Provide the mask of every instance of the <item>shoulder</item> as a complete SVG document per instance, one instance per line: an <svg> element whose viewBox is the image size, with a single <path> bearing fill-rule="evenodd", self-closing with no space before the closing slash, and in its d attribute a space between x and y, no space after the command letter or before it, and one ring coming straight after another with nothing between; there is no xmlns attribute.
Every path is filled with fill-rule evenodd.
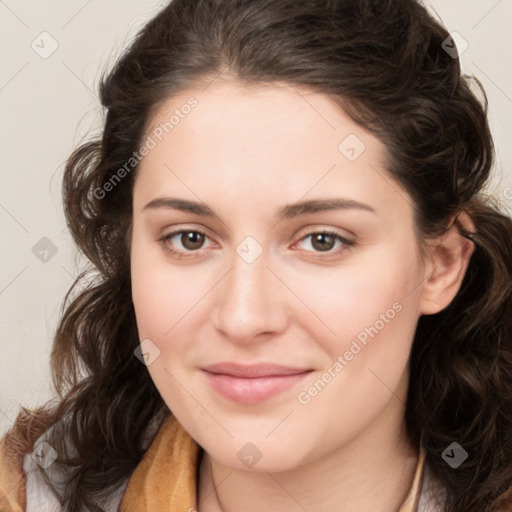
<svg viewBox="0 0 512 512"><path fill-rule="evenodd" d="M37 464L35 448L40 449L40 441L52 427L52 414L43 408L33 411L22 407L13 425L0 440L0 511L5 512L17 512L27 510L28 504L29 488L32 482L32 473L34 473L34 467L38 467L42 464Z"/></svg>
<svg viewBox="0 0 512 512"><path fill-rule="evenodd" d="M26 502L26 477L23 468L23 461L25 454L25 445L20 439L16 437L15 433L11 428L0 441L0 510L7 512L16 512L25 510Z"/></svg>
<svg viewBox="0 0 512 512"><path fill-rule="evenodd" d="M443 512L446 507L446 500L448 491L440 482L436 477L429 465L425 463L423 474L421 490L417 511L418 512Z"/></svg>
<svg viewBox="0 0 512 512"><path fill-rule="evenodd" d="M55 425L41 420L31 421L28 415L20 414L12 428L0 439L0 512L18 512L40 510L58 512L62 510L62 499L65 489L69 468L59 461L58 453L51 447L49 436L53 429L66 426L66 418L61 418ZM110 496L102 505L106 511L111 512L117 511L128 480L127 478ZM154 417L148 426L144 441L145 448L148 448L163 422L165 415L163 411ZM74 450L73 446L66 442L66 448L71 454Z"/></svg>

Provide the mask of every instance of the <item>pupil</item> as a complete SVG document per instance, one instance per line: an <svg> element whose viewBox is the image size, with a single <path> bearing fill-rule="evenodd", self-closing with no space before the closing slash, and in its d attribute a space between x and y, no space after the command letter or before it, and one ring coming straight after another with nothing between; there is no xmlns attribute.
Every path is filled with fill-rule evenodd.
<svg viewBox="0 0 512 512"><path fill-rule="evenodd" d="M189 232L185 234L184 233L185 238L185 242L187 242L183 244L187 247L187 243L188 245L189 243L188 248L196 248L201 245L202 240L201 239L202 235L200 233L194 232ZM189 246L192 245L192 247Z"/></svg>
<svg viewBox="0 0 512 512"><path fill-rule="evenodd" d="M325 234L318 234L314 239L313 245L317 248L318 248L322 250L327 250L331 248L330 246L331 244L329 243L325 244L326 240L326 238L331 240L332 242L332 238L331 235ZM319 247L316 247L316 244L319 244Z"/></svg>

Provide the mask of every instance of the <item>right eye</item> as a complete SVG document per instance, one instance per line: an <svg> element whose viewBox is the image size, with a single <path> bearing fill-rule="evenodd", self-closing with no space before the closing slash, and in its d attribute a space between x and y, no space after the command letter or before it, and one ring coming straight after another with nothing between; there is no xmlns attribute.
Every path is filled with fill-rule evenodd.
<svg viewBox="0 0 512 512"><path fill-rule="evenodd" d="M183 229L177 230L167 234L158 239L158 241L168 253L179 258L184 257L197 257L192 255L189 253L197 252L203 246L205 239L209 237L202 231L194 229L186 230ZM177 244L181 244L182 248L176 248ZM176 239L174 243L172 239Z"/></svg>

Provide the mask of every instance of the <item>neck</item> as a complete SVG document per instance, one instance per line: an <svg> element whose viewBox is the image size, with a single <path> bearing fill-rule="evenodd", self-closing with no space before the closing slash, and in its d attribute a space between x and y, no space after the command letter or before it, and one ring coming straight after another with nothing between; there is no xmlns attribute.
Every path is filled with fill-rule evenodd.
<svg viewBox="0 0 512 512"><path fill-rule="evenodd" d="M278 510L282 512L296 512L300 510L359 512L366 510L377 512L397 512L404 501L412 484L418 460L418 451L404 437L402 426L404 408L403 403L399 402L386 411L363 432L333 451L313 461L289 471L276 473L239 471L223 465L204 452L199 470L198 503L198 512L260 512L264 510ZM397 417L397 409L403 412Z"/></svg>

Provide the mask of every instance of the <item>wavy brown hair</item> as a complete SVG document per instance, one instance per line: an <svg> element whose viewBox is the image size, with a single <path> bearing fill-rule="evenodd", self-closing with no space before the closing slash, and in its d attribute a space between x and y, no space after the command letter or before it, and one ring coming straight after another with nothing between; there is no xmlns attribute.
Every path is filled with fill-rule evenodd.
<svg viewBox="0 0 512 512"><path fill-rule="evenodd" d="M478 80L478 94L471 90L471 80L461 74L460 63L442 48L450 33L416 0L174 0L159 12L142 29L100 84L100 97L106 116L101 138L84 143L71 154L64 171L63 192L67 224L80 251L89 259L97 277L84 285L86 275L81 275L67 294L50 358L57 399L35 411L21 410L12 432L30 450L35 437L50 425L59 424L49 441L59 454L59 461L71 468L64 499L67 511L78 512L83 507L99 512L101 498L130 475L144 454L143 436L153 416L167 409L146 369L133 354L139 343L131 294L129 246L132 217L132 192L136 167L105 195L98 193L139 148L152 115L165 100L189 86L212 81L221 74L247 84L293 83L330 96L359 124L377 136L389 150L388 171L413 197L417 230L423 241L442 233L457 214L466 210L476 226L476 233L461 233L474 241L476 247L459 293L449 306L438 314L420 317L410 357L410 381L406 412L406 433L416 446L421 441L426 451L426 461L439 481L449 490L446 512L497 512L512 504L512 221L481 192L493 167L494 149L487 119L487 98ZM470 455L455 471L440 456L451 441L457 441ZM67 453L65 443L72 443L77 453Z"/></svg>

